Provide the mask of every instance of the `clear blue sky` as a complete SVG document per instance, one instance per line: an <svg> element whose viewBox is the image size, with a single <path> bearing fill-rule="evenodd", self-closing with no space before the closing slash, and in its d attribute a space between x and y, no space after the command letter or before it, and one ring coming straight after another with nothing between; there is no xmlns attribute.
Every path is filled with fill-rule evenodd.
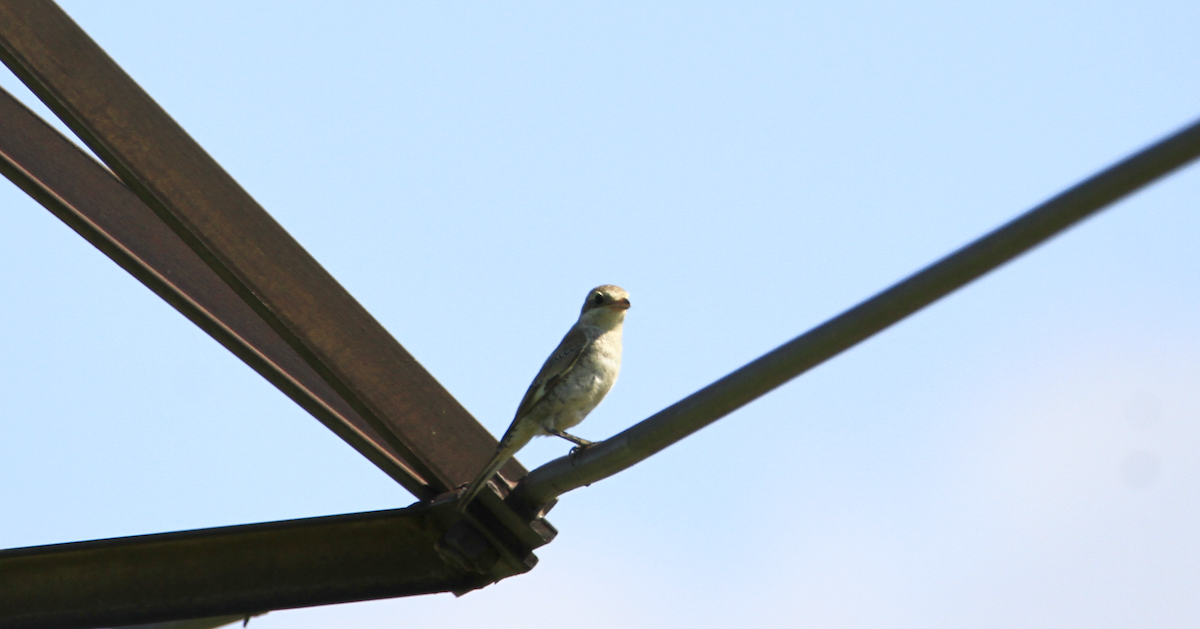
<svg viewBox="0 0 1200 629"><path fill-rule="evenodd" d="M588 287L615 282L631 291L624 371L613 393L576 432L596 440L623 429L1149 142L1200 116L1200 4L1195 2L821 3L496 3L110 2L63 0L64 8L494 433L503 432L531 376L570 324ZM1200 620L1200 168L1193 167L1153 187L626 473L565 497L549 518L562 531L533 572L458 599L445 595L271 613L251 625L268 628L456 626L523 627L1195 627ZM405 506L411 498L299 408L11 185L0 185L1 342L0 548ZM541 439L519 457L530 467L565 453L565 443ZM0 85L29 100L6 71Z"/></svg>

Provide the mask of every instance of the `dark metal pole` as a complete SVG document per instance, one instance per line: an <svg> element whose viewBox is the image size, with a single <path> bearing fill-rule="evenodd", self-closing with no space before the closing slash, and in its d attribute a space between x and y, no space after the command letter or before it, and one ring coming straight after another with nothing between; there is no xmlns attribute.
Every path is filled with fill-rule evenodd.
<svg viewBox="0 0 1200 629"><path fill-rule="evenodd" d="M620 472L689 435L1045 241L1100 210L1200 156L1200 122L1196 123L1082 182L908 278L617 435L569 457L558 458L534 470L522 480L515 497L537 507L566 492Z"/></svg>
<svg viewBox="0 0 1200 629"><path fill-rule="evenodd" d="M242 626L248 625L248 619L256 616L235 615L233 616L226 616L174 621L136 625L128 625L124 627L115 629L212 629L236 623Z"/></svg>
<svg viewBox="0 0 1200 629"><path fill-rule="evenodd" d="M75 629L122 626L200 618L194 625L183 623L174 626L213 626L229 617L240 619L272 610L451 591L461 593L531 569L536 561L525 542L545 543L547 537L531 532L478 529L461 520L452 498L402 509L4 550L0 552L0 627L7 629ZM494 532L506 537L498 546L486 538Z"/></svg>

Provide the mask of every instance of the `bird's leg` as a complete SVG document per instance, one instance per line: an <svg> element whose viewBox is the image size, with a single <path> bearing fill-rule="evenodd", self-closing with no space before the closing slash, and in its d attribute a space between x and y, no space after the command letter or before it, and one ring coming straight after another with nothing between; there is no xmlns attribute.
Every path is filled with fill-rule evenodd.
<svg viewBox="0 0 1200 629"><path fill-rule="evenodd" d="M549 434L563 438L575 444L579 448L585 448L593 445L593 442L586 440L556 429L545 427L545 429Z"/></svg>

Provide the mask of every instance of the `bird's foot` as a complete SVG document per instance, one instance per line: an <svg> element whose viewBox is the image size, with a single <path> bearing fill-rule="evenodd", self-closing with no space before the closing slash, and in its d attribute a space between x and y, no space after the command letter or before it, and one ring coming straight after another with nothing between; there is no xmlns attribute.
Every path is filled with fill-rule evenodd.
<svg viewBox="0 0 1200 629"><path fill-rule="evenodd" d="M570 449L568 457L572 460L579 454L585 450L595 445L593 442L585 440L579 440L582 442Z"/></svg>

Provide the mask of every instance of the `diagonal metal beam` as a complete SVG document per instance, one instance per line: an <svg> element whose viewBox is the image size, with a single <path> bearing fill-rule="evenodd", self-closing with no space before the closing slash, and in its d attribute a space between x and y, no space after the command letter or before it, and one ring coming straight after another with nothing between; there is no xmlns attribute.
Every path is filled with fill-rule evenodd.
<svg viewBox="0 0 1200 629"><path fill-rule="evenodd" d="M254 615L262 611L450 591L463 592L530 569L536 561L526 545L514 544L501 553L480 534L456 518L452 498L402 509L6 550L0 552L0 625L8 629L63 629L118 626L186 619Z"/></svg>
<svg viewBox="0 0 1200 629"><path fill-rule="evenodd" d="M493 452L496 441L410 354L210 157L207 153L55 4L47 0L0 0L0 59L104 161L122 181L226 283L429 484L417 495L426 498L469 481ZM504 472L510 477L521 477L525 471L514 460Z"/></svg>
<svg viewBox="0 0 1200 629"><path fill-rule="evenodd" d="M415 493L425 491L426 482L402 461L397 453L281 338L173 232L114 175L4 91L0 92L0 172L114 261L217 340L403 486Z"/></svg>
<svg viewBox="0 0 1200 629"><path fill-rule="evenodd" d="M1051 238L1128 195L1200 157L1200 122L1196 122L1080 183L880 293L615 436L572 456L556 459L528 473L508 499L535 511L561 494L618 473L695 432Z"/></svg>

